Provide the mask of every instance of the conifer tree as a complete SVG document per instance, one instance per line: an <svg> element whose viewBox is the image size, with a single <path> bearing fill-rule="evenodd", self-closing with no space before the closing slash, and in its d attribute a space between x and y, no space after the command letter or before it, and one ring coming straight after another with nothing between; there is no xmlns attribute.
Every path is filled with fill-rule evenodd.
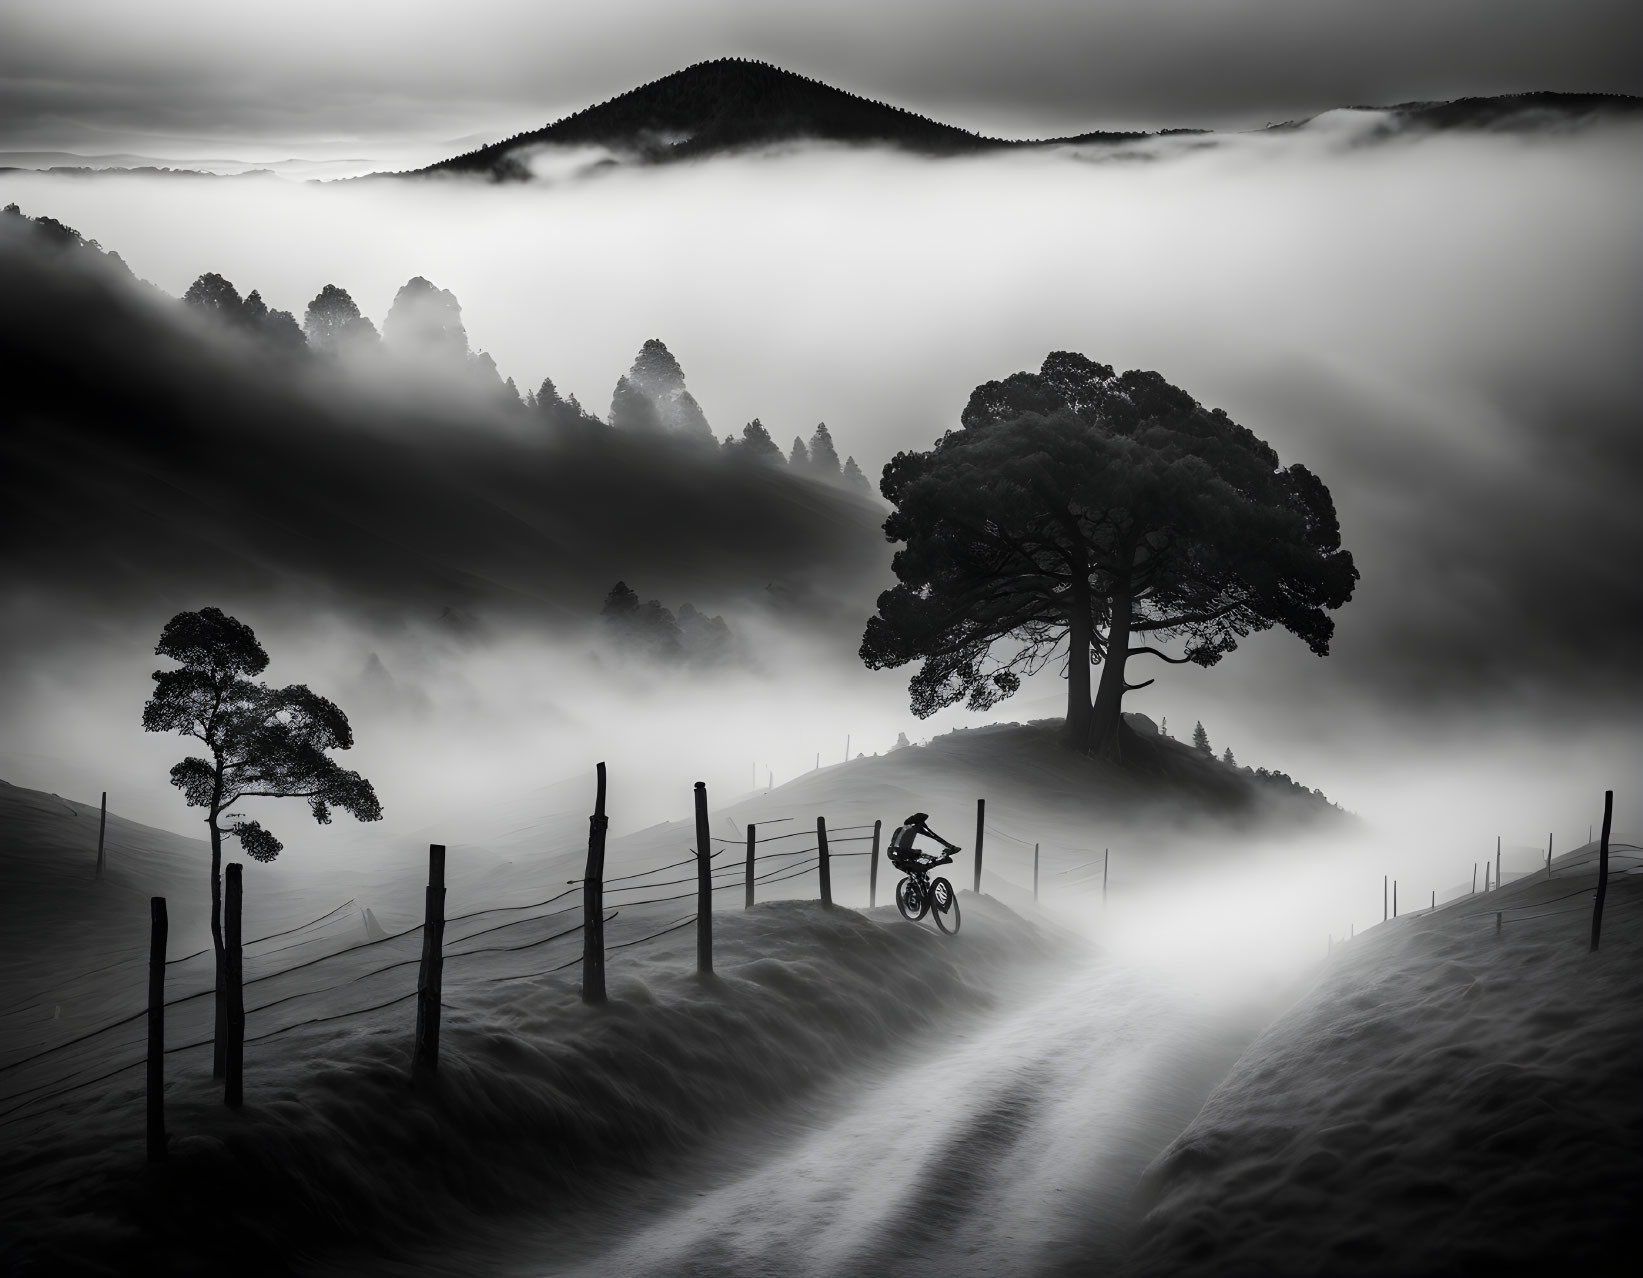
<svg viewBox="0 0 1643 1278"><path fill-rule="evenodd" d="M852 455L846 459L842 472L842 480L845 486L864 495L871 495L871 484L856 462Z"/></svg>
<svg viewBox="0 0 1643 1278"><path fill-rule="evenodd" d="M1213 751L1202 723L1198 721L1195 725L1192 740L1194 748L1213 757Z"/></svg>
<svg viewBox="0 0 1643 1278"><path fill-rule="evenodd" d="M781 452L760 420L756 417L744 427L741 440L737 447L747 459L773 464L782 464L785 460Z"/></svg>
<svg viewBox="0 0 1643 1278"><path fill-rule="evenodd" d="M788 461L790 466L801 471L808 471L810 464L810 457L804 441L796 435Z"/></svg>
<svg viewBox="0 0 1643 1278"><path fill-rule="evenodd" d="M818 423L808 447L811 469L818 477L836 479L840 477L840 464L837 452L825 423Z"/></svg>

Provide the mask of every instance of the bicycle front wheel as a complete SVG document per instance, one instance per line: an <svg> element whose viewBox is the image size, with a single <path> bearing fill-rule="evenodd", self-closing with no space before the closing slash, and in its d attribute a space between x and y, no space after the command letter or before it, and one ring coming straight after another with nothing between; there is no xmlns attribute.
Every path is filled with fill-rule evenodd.
<svg viewBox="0 0 1643 1278"><path fill-rule="evenodd" d="M933 908L934 919L939 929L949 935L958 933L960 925L960 912L954 889L947 879L938 876L931 884L930 903Z"/></svg>
<svg viewBox="0 0 1643 1278"><path fill-rule="evenodd" d="M929 895L925 892L917 879L907 876L900 880L896 889L896 903L901 914L910 921L917 921L923 918L930 908Z"/></svg>

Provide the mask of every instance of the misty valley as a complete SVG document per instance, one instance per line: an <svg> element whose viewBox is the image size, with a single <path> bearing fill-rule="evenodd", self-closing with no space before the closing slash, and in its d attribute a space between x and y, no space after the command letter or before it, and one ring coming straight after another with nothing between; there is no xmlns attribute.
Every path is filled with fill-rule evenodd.
<svg viewBox="0 0 1643 1278"><path fill-rule="evenodd" d="M697 64L557 120L405 169L17 150L0 168L0 610L0 1272L21 1274L1020 1275L1629 1274L1624 1248L1643 1174L1643 823L1639 823L1643 397L1643 113L1618 94L1530 93L1330 110L1253 129L1097 128L1031 141L992 137L735 57Z"/></svg>

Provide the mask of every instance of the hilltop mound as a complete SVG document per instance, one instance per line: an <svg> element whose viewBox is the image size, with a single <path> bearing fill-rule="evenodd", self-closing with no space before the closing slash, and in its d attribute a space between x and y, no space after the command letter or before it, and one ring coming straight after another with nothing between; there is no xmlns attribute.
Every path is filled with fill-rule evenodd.
<svg viewBox="0 0 1643 1278"><path fill-rule="evenodd" d="M514 152L533 145L604 146L634 151L647 160L675 159L799 139L855 143L891 143L916 152L948 155L1003 145L891 105L872 101L769 64L734 57L696 64L576 113L550 125L430 166L420 172L483 172L499 178L526 176Z"/></svg>

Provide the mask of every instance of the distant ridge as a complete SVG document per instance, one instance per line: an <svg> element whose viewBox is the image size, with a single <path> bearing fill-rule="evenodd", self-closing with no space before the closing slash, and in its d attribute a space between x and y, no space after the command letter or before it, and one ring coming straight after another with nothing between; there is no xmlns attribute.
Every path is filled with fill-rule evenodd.
<svg viewBox="0 0 1643 1278"><path fill-rule="evenodd" d="M1157 134L1135 131L1094 131L1028 142L990 138L855 94L767 63L737 57L697 63L547 125L431 165L414 173L480 173L501 181L532 176L519 152L534 145L603 146L652 164L796 141L892 145L917 155L952 156L997 150L1072 144L1115 143L1208 130L1168 129ZM1408 130L1478 129L1524 131L1582 125L1598 117L1643 115L1643 100L1622 95L1538 92L1353 109L1384 111L1396 121L1384 134ZM1271 127L1278 131L1305 127L1304 119Z"/></svg>

